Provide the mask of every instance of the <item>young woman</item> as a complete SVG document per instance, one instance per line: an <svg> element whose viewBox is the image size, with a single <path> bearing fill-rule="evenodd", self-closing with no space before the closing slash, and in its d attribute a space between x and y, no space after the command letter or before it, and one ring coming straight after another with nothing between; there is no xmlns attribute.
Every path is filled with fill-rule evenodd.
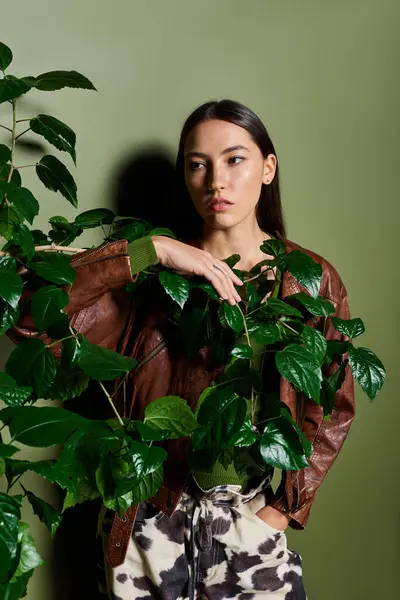
<svg viewBox="0 0 400 600"><path fill-rule="evenodd" d="M275 149L261 120L248 108L230 99L203 104L190 115L182 129L177 160L179 225L181 241L162 236L146 237L130 243L122 239L79 254L70 262L77 273L66 310L73 326L90 341L135 358L139 361L115 399L121 417L141 418L145 407L156 398L173 395L185 398L194 410L201 391L224 369L224 361L207 346L188 357L176 328L168 317L163 296L157 293L131 299L123 288L143 270L158 263L184 276L204 276L215 288L221 301L232 305L241 300L242 282L223 260L233 254L241 255L236 267L247 271L266 256L259 249L264 240L274 237L284 240L288 252L300 248L322 266L323 275L320 291L335 307L335 316L349 318L346 289L334 267L323 258L285 238L279 187L279 168ZM354 417L353 379L348 365L342 386L335 396L331 421L323 420L323 408L296 391L267 358L257 364L265 393L277 393L313 446L308 468L297 471L283 471L280 485L274 494L271 486L272 468L261 477L243 477L231 465L226 470L218 460L211 473L189 464L187 439L169 441L163 483L158 493L147 502L130 508L122 518L102 508L99 521L99 543L103 561L101 591L113 600L211 600L267 598L271 600L305 600L302 578L302 560L298 553L287 547L285 528L305 528L317 490L342 447ZM305 290L285 271L281 284L279 298ZM34 335L32 321L21 320L11 335L16 340ZM328 339L342 339L328 318L324 333ZM313 318L308 324L322 330L323 318ZM268 409L264 394L258 403L260 412Z"/></svg>
<svg viewBox="0 0 400 600"><path fill-rule="evenodd" d="M151 501L130 509L123 519L103 510L99 520L106 555L104 591L114 600L178 600L207 598L211 600L262 598L296 600L306 599L302 581L302 562L298 553L287 548L285 527L304 528L316 491L341 448L354 415L354 400L351 373L347 371L344 384L336 395L334 417L331 422L323 421L322 408L296 393L287 381L277 376L266 362L259 366L267 392L277 390L315 447L308 470L283 473L281 484L275 495L271 487L272 470L263 478L250 479L239 475L232 466L227 469L217 462L212 472L191 469L186 460L188 448L182 440L170 443L163 486ZM127 248L133 273L158 262L180 274L204 276L215 287L221 300L233 304L241 300L241 281L222 260L233 254L240 254L238 269L248 270L266 256L259 249L264 240L285 235L280 197L278 160L272 143L262 122L250 109L234 101L223 100L205 103L190 115L182 129L177 160L182 242L161 236L130 243ZM190 359L185 354L174 330L168 331L162 309L156 301L137 311L131 327L120 350L137 358L140 363L125 391L125 404L119 408L125 416L139 418L150 401L163 395L180 395L195 407L200 393L224 366L214 367L206 348ZM336 305L336 315L349 318L346 291L335 269L321 257L306 250L323 268L323 282L320 292ZM280 297L299 291L294 280L283 279ZM339 336L332 327L327 327L326 336ZM300 247L285 239L288 251Z"/></svg>

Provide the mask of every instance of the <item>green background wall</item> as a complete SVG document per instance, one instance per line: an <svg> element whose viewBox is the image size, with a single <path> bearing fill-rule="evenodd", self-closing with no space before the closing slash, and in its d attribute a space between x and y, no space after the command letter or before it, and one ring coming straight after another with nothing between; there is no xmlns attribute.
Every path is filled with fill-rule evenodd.
<svg viewBox="0 0 400 600"><path fill-rule="evenodd" d="M12 47L15 58L14 75L34 74L55 69L75 69L90 77L100 92L69 91L31 94L31 105L23 104L21 117L47 111L70 124L78 134L78 169L75 173L82 210L110 204L110 175L123 156L149 142L159 142L174 154L182 121L194 107L212 98L234 98L252 107L266 123L279 156L289 237L323 255L335 265L347 286L353 316L362 316L368 328L360 343L375 350L388 368L388 381L374 404L357 392L357 417L345 446L318 494L306 532L288 532L289 544L303 555L305 582L309 600L396 599L398 593L399 481L398 429L399 425L398 378L398 291L399 115L400 86L398 74L400 6L395 0L280 1L262 0L146 0L83 1L23 0L11 3L0 0L0 39ZM29 587L28 600L55 600L50 583L52 553L46 530L26 512L39 548L49 564L38 570ZM43 227L49 216L60 213L74 218L76 211L62 198L42 188L33 172L23 171L24 180L45 206L36 223ZM3 361L12 345L2 339L1 349ZM38 491L43 484L32 478L29 486ZM1 123L5 124L6 106L0 106ZM32 459L44 456L43 450L28 456ZM21 153L19 164L24 164L28 158ZM96 238L86 238L86 244L97 242ZM51 488L46 487L47 498L52 498Z"/></svg>

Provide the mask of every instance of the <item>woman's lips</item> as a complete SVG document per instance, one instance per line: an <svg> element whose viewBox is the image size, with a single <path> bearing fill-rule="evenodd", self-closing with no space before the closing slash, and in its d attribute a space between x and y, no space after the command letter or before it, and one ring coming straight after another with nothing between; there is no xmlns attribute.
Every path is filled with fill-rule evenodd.
<svg viewBox="0 0 400 600"><path fill-rule="evenodd" d="M228 210L232 205L232 203L227 200L223 199L218 199L209 203L209 207L212 211L217 212L222 212Z"/></svg>

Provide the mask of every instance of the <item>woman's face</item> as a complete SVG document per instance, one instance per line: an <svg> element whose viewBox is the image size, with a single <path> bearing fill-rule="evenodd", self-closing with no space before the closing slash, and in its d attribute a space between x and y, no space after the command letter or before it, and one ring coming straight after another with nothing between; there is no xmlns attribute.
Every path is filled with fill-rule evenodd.
<svg viewBox="0 0 400 600"><path fill-rule="evenodd" d="M271 153L265 160L259 148L245 129L229 122L214 119L202 122L191 131L184 144L185 167L185 181L196 210L207 224L213 228L226 229L233 227L251 216L255 216L255 209L259 199L262 185L270 183L274 176L276 168L276 157Z"/></svg>

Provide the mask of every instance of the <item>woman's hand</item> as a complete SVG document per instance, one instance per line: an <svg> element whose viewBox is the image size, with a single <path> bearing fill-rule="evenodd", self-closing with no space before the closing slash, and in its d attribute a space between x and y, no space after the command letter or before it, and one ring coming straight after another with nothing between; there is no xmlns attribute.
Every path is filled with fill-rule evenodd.
<svg viewBox="0 0 400 600"><path fill-rule="evenodd" d="M289 517L272 507L267 505L259 510L256 514L260 519L264 521L268 524L276 529L283 531L287 528L289 521Z"/></svg>
<svg viewBox="0 0 400 600"><path fill-rule="evenodd" d="M244 284L233 272L226 263L212 257L210 253L179 241L165 236L152 236L152 238L159 261L164 266L170 268L176 272L183 275L196 275L206 277L214 287L221 299L227 300L229 304L233 305L242 300L234 285L240 286Z"/></svg>

